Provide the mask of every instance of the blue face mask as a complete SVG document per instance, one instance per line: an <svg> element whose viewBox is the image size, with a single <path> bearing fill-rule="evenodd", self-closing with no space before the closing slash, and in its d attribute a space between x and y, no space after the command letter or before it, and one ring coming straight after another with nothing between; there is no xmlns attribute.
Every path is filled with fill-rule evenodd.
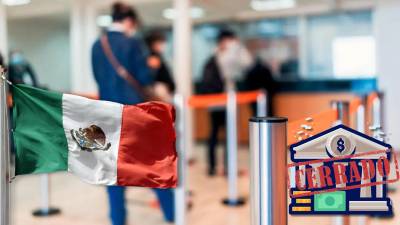
<svg viewBox="0 0 400 225"><path fill-rule="evenodd" d="M10 60L10 64L21 64L25 63L25 60L22 54L16 53L18 54L13 54Z"/></svg>

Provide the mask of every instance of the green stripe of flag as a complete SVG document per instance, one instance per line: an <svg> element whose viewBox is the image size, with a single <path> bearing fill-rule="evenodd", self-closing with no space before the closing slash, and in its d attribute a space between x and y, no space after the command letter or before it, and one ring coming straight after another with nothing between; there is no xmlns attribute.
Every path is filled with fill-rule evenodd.
<svg viewBox="0 0 400 225"><path fill-rule="evenodd" d="M43 90L31 87L27 85L12 85L13 97L13 133L16 152L16 175L35 173L46 173L58 171L64 171L68 169L68 146L63 127L62 112L62 94Z"/></svg>

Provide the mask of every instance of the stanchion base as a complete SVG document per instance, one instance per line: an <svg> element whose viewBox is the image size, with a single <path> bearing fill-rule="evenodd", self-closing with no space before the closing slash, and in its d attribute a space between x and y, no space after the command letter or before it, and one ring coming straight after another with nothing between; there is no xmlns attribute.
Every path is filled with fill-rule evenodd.
<svg viewBox="0 0 400 225"><path fill-rule="evenodd" d="M40 209L33 211L33 216L39 217L43 217L56 215L61 213L61 210L57 208L49 208L48 210Z"/></svg>
<svg viewBox="0 0 400 225"><path fill-rule="evenodd" d="M233 199L235 200L229 199L224 199L222 202L223 204L227 206L236 207L243 206L245 203L245 199L243 198L239 198L237 199Z"/></svg>
<svg viewBox="0 0 400 225"><path fill-rule="evenodd" d="M385 219L390 219L394 218L394 213L390 214L386 214L380 215L373 215L370 217L374 218Z"/></svg>

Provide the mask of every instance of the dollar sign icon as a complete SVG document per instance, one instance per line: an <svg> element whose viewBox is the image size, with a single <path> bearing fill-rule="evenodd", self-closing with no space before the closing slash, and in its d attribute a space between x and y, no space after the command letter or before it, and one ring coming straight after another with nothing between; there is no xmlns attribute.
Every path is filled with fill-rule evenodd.
<svg viewBox="0 0 400 225"><path fill-rule="evenodd" d="M340 153L341 152L345 150L345 144L344 146L345 143L343 139L342 138L338 138L340 139L337 141L337 149Z"/></svg>

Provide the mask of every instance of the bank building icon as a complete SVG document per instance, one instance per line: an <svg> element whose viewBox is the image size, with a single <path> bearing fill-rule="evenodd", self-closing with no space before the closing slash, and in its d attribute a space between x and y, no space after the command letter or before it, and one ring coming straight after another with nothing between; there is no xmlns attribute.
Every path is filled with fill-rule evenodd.
<svg viewBox="0 0 400 225"><path fill-rule="evenodd" d="M289 167L290 174L289 177L291 200L289 207L289 214L383 214L388 215L392 214L392 205L390 200L387 195L387 184L391 177L382 175L377 172L372 177L370 167L378 168L378 165L382 166L379 161L383 159L390 162L390 152L392 148L390 145L347 127L343 125L338 125L316 135L290 146L290 155L293 167ZM358 169L360 180L350 179L346 182L337 182L338 177L332 176L333 183L325 185L322 189L319 185L309 186L310 178L300 171L319 171L317 168L323 167L332 171L336 168L346 168L342 172L349 176L354 175L354 171L348 168ZM314 178L316 182L321 182L321 175L316 172ZM375 183L375 185L369 186L365 184ZM367 160L368 164L362 165ZM300 184L301 188L295 183ZM397 176L394 180L398 180ZM365 169L369 170L367 173Z"/></svg>

